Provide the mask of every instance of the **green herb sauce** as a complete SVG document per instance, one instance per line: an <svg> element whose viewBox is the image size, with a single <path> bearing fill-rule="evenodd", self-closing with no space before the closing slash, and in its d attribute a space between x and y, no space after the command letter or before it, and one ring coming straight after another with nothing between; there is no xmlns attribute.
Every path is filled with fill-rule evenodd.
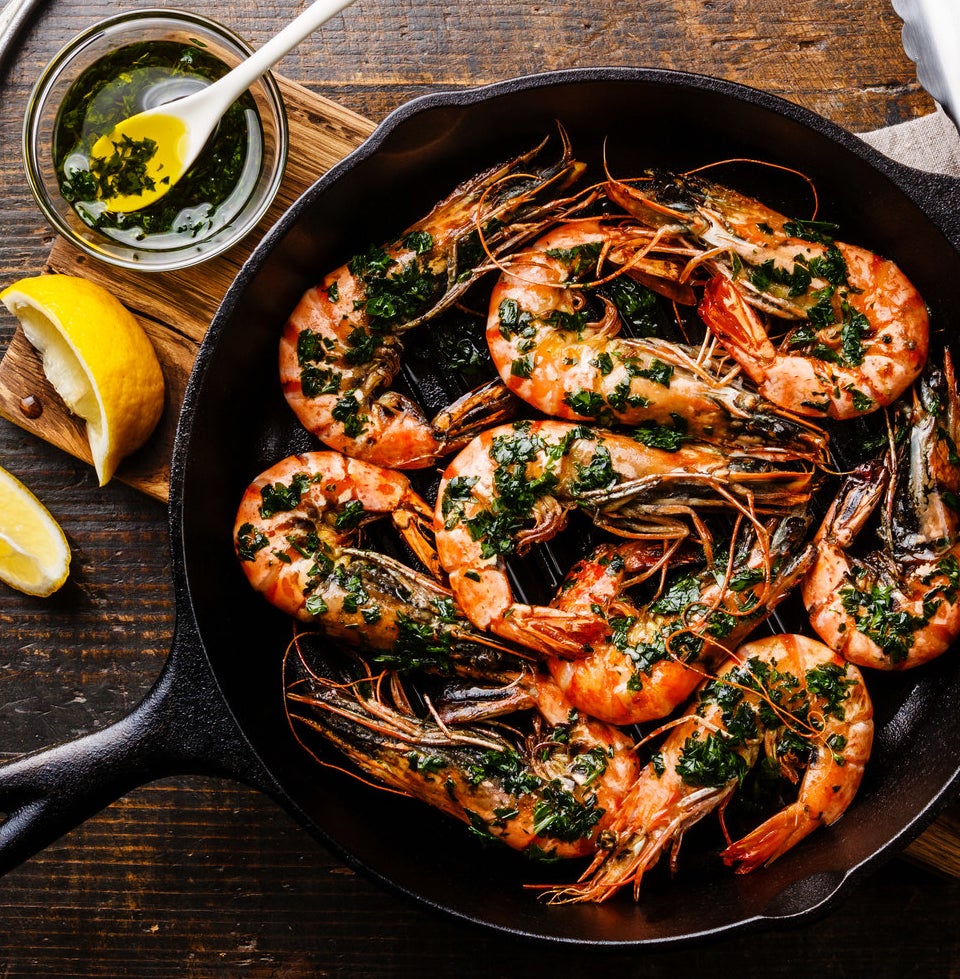
<svg viewBox="0 0 960 979"><path fill-rule="evenodd" d="M125 214L108 211L101 198L120 189L136 192L134 168L140 156L146 163L146 148L136 145L118 148L114 158L91 159L91 149L99 137L111 131L116 124L140 111L197 91L226 73L227 67L197 42L153 41L127 45L94 62L71 86L57 115L53 138L53 156L62 195L84 222L112 239L151 251L175 249L192 240L204 239L231 221L243 207L255 185L261 168L263 136L253 98L248 92L227 111L201 155L183 178L161 199L141 210ZM128 182L122 186L116 185L117 178Z"/></svg>

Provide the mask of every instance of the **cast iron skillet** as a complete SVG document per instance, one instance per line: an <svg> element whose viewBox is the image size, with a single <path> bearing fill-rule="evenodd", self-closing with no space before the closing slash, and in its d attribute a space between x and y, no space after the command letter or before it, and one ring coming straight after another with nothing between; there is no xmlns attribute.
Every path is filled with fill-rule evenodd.
<svg viewBox="0 0 960 979"><path fill-rule="evenodd" d="M150 779L174 773L218 773L244 780L267 792L353 865L427 905L505 932L563 942L638 945L678 942L821 913L872 866L896 853L923 829L960 781L960 670L954 653L906 676L871 678L877 713L877 744L855 805L833 829L820 831L770 867L741 878L717 865L715 830L703 824L687 837L677 879L653 872L637 904L624 895L602 906L547 907L521 885L571 879L574 867L551 869L482 845L454 823L418 804L375 791L315 765L292 739L283 713L279 663L291 629L286 619L249 591L232 554L231 528L241 490L254 475L287 454L313 446L282 402L275 365L278 333L296 298L324 272L412 223L462 178L535 143L562 121L578 155L596 168L604 138L612 170L625 175L654 164L682 170L719 159L748 156L799 168L816 180L823 215L841 224L845 238L896 258L930 303L934 325L951 336L960 301L960 227L949 204L958 184L894 165L833 124L795 106L737 85L688 74L626 69L587 69L522 78L482 89L421 98L392 114L367 143L312 187L266 236L228 293L202 345L188 388L177 435L171 482L171 529L178 618L170 658L155 687L126 719L86 738L15 760L0 769L0 809L10 814L0 831L0 870L10 868L128 790ZM801 183L754 170L755 185L772 204L791 214L809 213L809 198Z"/></svg>

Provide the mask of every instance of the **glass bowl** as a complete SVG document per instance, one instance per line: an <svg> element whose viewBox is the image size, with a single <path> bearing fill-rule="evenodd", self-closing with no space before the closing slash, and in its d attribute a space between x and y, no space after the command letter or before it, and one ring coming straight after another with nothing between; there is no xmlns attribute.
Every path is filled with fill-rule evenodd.
<svg viewBox="0 0 960 979"><path fill-rule="evenodd" d="M201 221L194 220L186 234L144 234L136 228L101 230L84 221L62 194L54 158L54 135L61 106L79 76L101 59L127 45L148 41L173 41L201 48L231 68L251 54L253 49L228 29L202 16L179 10L143 9L115 15L92 26L68 43L44 70L31 95L24 119L23 144L25 167L32 191L46 218L63 237L89 255L116 266L153 271L180 269L208 259L235 245L256 226L272 202L282 181L288 146L287 119L279 87L269 72L249 89L255 108L246 110L246 158L239 179L225 200ZM179 225L187 228L189 211Z"/></svg>

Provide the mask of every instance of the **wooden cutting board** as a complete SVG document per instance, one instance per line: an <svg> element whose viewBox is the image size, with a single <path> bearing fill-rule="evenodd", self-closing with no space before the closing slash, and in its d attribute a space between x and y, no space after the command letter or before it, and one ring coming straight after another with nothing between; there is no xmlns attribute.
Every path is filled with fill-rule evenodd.
<svg viewBox="0 0 960 979"><path fill-rule="evenodd" d="M376 128L374 123L308 91L290 80L277 77L287 106L291 150L282 186L270 210L252 234L228 252L198 266L175 272L147 274L113 267L92 259L58 238L44 271L81 275L108 287L136 316L152 340L165 373L166 405L161 421L146 445L123 463L116 477L160 501L167 501L173 441L186 383L201 341L224 294L258 241L290 204L322 174L360 144ZM18 328L0 364L0 415L82 460L91 461L82 423L69 413L43 375L39 358ZM23 412L22 401L31 396L43 407L40 416L33 419Z"/></svg>
<svg viewBox="0 0 960 979"><path fill-rule="evenodd" d="M169 469L176 426L185 388L198 348L222 298L241 266L262 236L291 203L323 173L360 144L376 128L373 122L278 76L288 112L291 150L283 184L272 207L256 230L234 249L201 265L177 272L147 274L110 267L89 258L58 238L42 271L80 275L107 286L137 317L155 345L166 379L166 403L163 416L149 443L123 463L116 477L164 503L168 498ZM82 424L65 407L45 378L36 353L18 328L0 364L0 416L80 459L91 462ZM953 807L907 850L907 856L947 875L960 877L960 806ZM43 410L36 419L25 414L21 403L30 396L39 401Z"/></svg>

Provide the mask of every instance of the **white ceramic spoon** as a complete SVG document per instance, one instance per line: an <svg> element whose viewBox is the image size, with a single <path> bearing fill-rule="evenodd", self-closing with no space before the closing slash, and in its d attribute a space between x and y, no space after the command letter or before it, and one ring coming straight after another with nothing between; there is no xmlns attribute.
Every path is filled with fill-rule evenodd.
<svg viewBox="0 0 960 979"><path fill-rule="evenodd" d="M248 58L215 82L200 91L141 112L120 122L108 133L98 139L91 151L91 160L108 158L114 154L114 144L129 140L140 145L147 137L157 143L157 149L146 162L146 186L137 193L117 194L103 200L113 212L129 212L139 210L159 200L183 177L204 147L223 114L253 83L293 48L354 0L315 0L312 4L286 27Z"/></svg>

